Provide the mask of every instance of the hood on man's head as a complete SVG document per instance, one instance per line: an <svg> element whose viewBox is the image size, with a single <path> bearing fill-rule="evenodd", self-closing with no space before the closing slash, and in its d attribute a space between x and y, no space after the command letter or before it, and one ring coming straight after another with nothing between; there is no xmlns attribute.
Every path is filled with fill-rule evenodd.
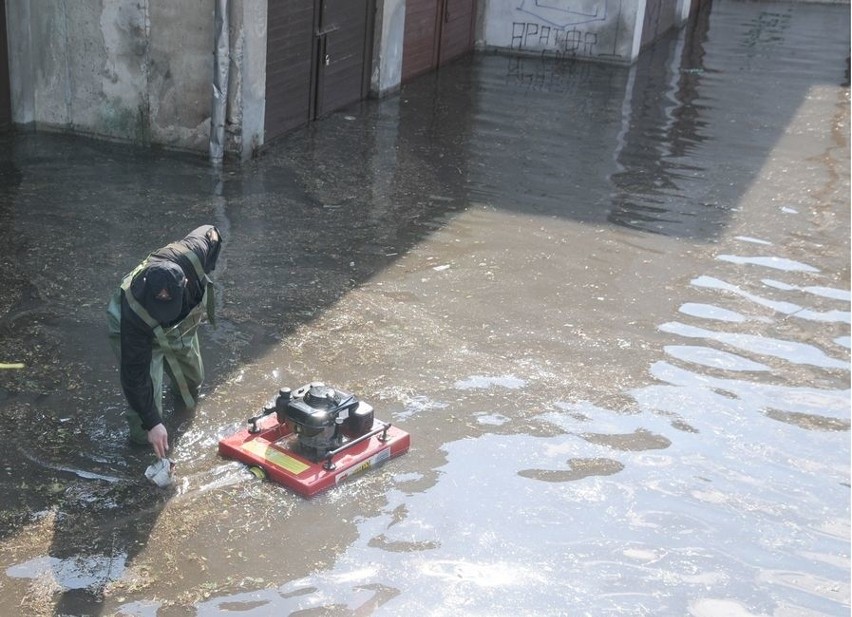
<svg viewBox="0 0 852 617"><path fill-rule="evenodd" d="M155 261L147 266L144 275L144 305L149 314L161 324L168 324L176 320L182 310L184 289L186 281L182 268L173 262L167 261Z"/></svg>

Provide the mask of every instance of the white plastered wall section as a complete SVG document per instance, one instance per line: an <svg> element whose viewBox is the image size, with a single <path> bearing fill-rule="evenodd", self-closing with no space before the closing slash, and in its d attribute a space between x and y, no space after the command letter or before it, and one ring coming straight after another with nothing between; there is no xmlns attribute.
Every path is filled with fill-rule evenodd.
<svg viewBox="0 0 852 617"><path fill-rule="evenodd" d="M371 69L370 94L377 97L384 96L397 90L401 84L406 4L405 0L376 0L376 19L374 29L373 54Z"/></svg>
<svg viewBox="0 0 852 617"><path fill-rule="evenodd" d="M189 150L206 150L209 134L212 31L213 25L211 3L206 0L184 0L164 3L157 0L112 0L108 2L81 2L77 0L6 0L13 116L15 124L34 124L37 128L64 130L111 139L158 144Z"/></svg>
<svg viewBox="0 0 852 617"><path fill-rule="evenodd" d="M660 0L619 0L480 0L477 45L482 48L503 50L514 53L560 58L569 58L629 65L634 62L640 51L644 16L649 3L659 3ZM688 18L690 0L678 0L676 19L679 26Z"/></svg>

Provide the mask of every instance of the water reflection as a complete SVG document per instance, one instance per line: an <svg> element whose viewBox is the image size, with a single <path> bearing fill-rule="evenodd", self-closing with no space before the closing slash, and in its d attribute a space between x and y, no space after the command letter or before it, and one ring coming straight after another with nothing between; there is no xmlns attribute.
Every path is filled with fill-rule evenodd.
<svg viewBox="0 0 852 617"><path fill-rule="evenodd" d="M611 222L633 229L662 234L704 238L712 238L719 234L729 215L729 204L710 194L698 179L713 173L696 154L709 137L707 111L708 101L702 98L702 85L705 78L705 46L709 31L712 2L701 2L685 33L670 36L642 54L631 70L622 112L623 125L615 158L617 169L609 177L616 190L608 218Z"/></svg>
<svg viewBox="0 0 852 617"><path fill-rule="evenodd" d="M718 255L716 259L737 264L752 264L784 271L789 272L819 272L816 268L791 259L774 256L757 256L751 257L732 255Z"/></svg>
<svg viewBox="0 0 852 617"><path fill-rule="evenodd" d="M709 367L721 369L728 371L770 371L769 367L762 363L753 361L738 355L707 347L678 345L680 346L668 346L664 348L665 353L676 359Z"/></svg>
<svg viewBox="0 0 852 617"><path fill-rule="evenodd" d="M14 565L6 569L6 575L15 578L39 579L50 578L60 589L73 590L87 590L102 587L108 582L120 579L124 575L126 555L117 554L108 556L89 556L77 555L64 559L60 559L53 557L41 557Z"/></svg>
<svg viewBox="0 0 852 617"><path fill-rule="evenodd" d="M712 340L728 345L746 352L778 358L795 364L808 365L821 368L848 369L849 365L848 360L839 359L830 357L822 350L811 344L779 339L770 338L764 335L758 335L730 332L720 332L677 322L668 322L660 326L660 330L689 338L698 338Z"/></svg>
<svg viewBox="0 0 852 617"><path fill-rule="evenodd" d="M708 304L687 302L683 304L679 307L679 312L704 319L709 319L736 323L740 323L746 321L746 317L738 312Z"/></svg>
<svg viewBox="0 0 852 617"><path fill-rule="evenodd" d="M748 291L735 284L728 283L717 278L709 276L699 276L692 281L692 285L725 292L739 296L753 303L789 316L817 321L834 321L842 323L849 323L849 311L838 310L822 313L804 308L800 305L791 302L771 300ZM846 293L842 290L836 290L833 292L843 297ZM777 289L777 285L768 285Z"/></svg>

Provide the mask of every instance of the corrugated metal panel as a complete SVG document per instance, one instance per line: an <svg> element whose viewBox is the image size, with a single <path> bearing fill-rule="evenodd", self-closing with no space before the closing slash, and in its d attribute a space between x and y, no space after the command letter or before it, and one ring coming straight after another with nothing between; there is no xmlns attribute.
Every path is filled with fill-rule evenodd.
<svg viewBox="0 0 852 617"><path fill-rule="evenodd" d="M6 20L5 0L0 0L0 131L4 131L9 129L11 125L11 110L8 53L7 39Z"/></svg>
<svg viewBox="0 0 852 617"><path fill-rule="evenodd" d="M265 142L312 120L312 79L314 68L314 29L315 7L314 0L268 0L267 61L265 123Z"/></svg>

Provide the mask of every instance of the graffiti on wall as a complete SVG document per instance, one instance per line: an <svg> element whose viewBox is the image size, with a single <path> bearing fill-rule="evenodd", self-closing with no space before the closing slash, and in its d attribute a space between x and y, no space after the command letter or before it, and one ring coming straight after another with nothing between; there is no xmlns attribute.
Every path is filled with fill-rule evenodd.
<svg viewBox="0 0 852 617"><path fill-rule="evenodd" d="M599 50L598 45L600 32L611 25L617 29L620 23L621 0L606 0L586 8L581 0L520 0L520 5L516 7L517 12L524 14L522 20L512 22L511 48L520 51L536 51L548 56L563 57L586 57L608 55L618 55L609 50Z"/></svg>
<svg viewBox="0 0 852 617"><path fill-rule="evenodd" d="M558 28L533 22L513 22L512 29L511 48L519 50L540 50L558 56L592 56L597 42L597 33L582 30L575 28Z"/></svg>

